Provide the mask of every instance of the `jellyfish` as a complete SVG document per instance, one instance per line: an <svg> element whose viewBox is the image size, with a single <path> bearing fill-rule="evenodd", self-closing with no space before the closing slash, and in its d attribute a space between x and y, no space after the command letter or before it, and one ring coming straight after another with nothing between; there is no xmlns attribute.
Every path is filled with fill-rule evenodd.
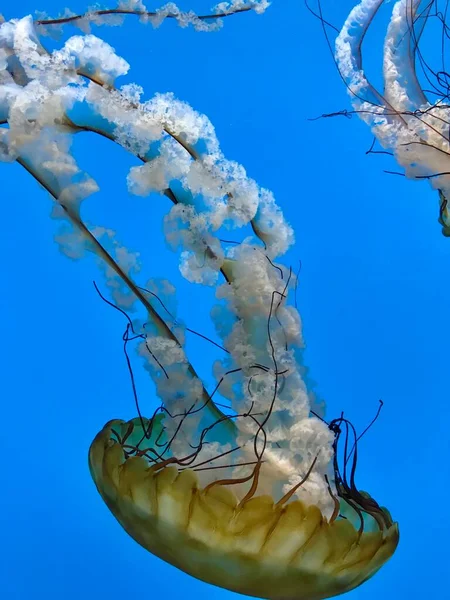
<svg viewBox="0 0 450 600"><path fill-rule="evenodd" d="M36 21L27 16L0 24L0 46L4 60L0 61L1 157L4 162L18 162L54 199L54 217L62 221L56 242L71 259L93 255L103 271L108 295L98 288L99 296L125 319L124 343L134 344L137 356L151 378L161 405L146 413L132 376L136 415L131 421L113 417L97 434L89 450L89 469L100 496L127 533L149 552L200 580L243 594L274 600L327 598L356 588L376 573L393 554L399 541L398 525L371 495L358 489L355 482L360 436L344 414L327 421L323 403L314 396L303 361L302 326L296 300L298 276L279 259L294 242L294 235L272 193L251 179L242 166L224 156L211 121L169 93L141 102L142 88L132 83L117 88L116 81L129 67L106 42L91 34L72 36L59 50L47 51L41 38L42 29L66 21L68 17ZM187 354L186 335L193 331L177 317L174 284L158 279L139 280L143 267L136 252L124 246L107 224L86 223L82 206L98 189L96 181L80 168L71 151L72 137L88 133L103 136L133 154L139 163L131 168L127 178L129 193L145 197L158 194L169 202L163 225L167 242L180 256L180 272L190 283L214 287L216 300L211 312L219 341L208 340L220 354L212 366L217 386L209 391ZM220 5L215 17L248 7L260 10L268 3L239 1ZM203 20L189 13L189 20L198 26ZM134 370L126 352L131 377ZM175 15L185 25L183 13Z"/></svg>
<svg viewBox="0 0 450 600"><path fill-rule="evenodd" d="M439 220L444 236L450 236L450 216L448 202L450 195L450 171L448 101L449 88L446 61L446 46L448 37L447 12L446 3L437 1L399 0L390 4L392 11L384 42L382 67L383 89L378 91L371 82L363 67L365 37L383 4L389 4L383 0L361 0L350 13L336 40L336 63L351 97L354 110L370 127L376 139L387 152L391 152L407 177L416 180L428 180L439 195ZM433 36L432 45L438 44L440 64L435 65L427 59L425 50L421 45L428 27Z"/></svg>

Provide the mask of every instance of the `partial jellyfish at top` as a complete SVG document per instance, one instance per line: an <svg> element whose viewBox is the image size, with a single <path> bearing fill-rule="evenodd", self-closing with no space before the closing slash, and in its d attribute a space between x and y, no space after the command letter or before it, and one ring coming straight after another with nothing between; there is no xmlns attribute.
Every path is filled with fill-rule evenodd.
<svg viewBox="0 0 450 600"><path fill-rule="evenodd" d="M450 80L447 62L449 37L448 14L448 3L440 0L399 0L394 2L383 0L362 0L351 11L336 40L335 57L339 71L347 87L354 111L369 125L373 134L385 153L391 153L407 178L421 181L427 180L437 192L439 200L439 219L443 235L450 236L450 158L449 137L450 131L449 102ZM374 86L364 67L364 57L373 50L367 36L376 25L376 17L381 16L382 9L389 11L390 17L385 34L379 71L382 75L382 87Z"/></svg>

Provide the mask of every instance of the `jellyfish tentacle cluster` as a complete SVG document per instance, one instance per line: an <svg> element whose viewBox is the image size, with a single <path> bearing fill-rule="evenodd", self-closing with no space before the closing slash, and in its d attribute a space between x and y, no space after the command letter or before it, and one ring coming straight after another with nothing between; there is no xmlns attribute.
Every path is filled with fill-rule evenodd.
<svg viewBox="0 0 450 600"><path fill-rule="evenodd" d="M446 10L439 12L439 1L409 0L398 0L394 3L383 0L362 0L350 13L336 40L336 60L338 68L346 84L355 110L370 127L375 137L383 148L390 150L408 178L418 180L428 180L439 195L439 219L444 236L450 236L450 214L448 204L450 196L450 149L449 142L450 122L448 116L448 90L444 56L440 70L435 70L426 62L420 46L426 28L435 16L446 14ZM373 26L377 13L387 4L393 8L383 47L383 90L377 90L371 83L363 65L364 50L366 34ZM435 32L435 43L441 44L448 36L445 30L441 35Z"/></svg>
<svg viewBox="0 0 450 600"><path fill-rule="evenodd" d="M93 253L103 270L112 304L126 316L131 308L136 312L128 318L127 335L137 342L137 352L154 383L161 405L147 418L137 403L138 416L130 421L112 419L96 435L89 452L89 467L97 489L114 516L134 539L153 554L201 580L248 595L277 600L323 599L351 590L370 578L395 553L399 531L388 511L355 485L359 437L344 416L327 423L323 407L311 392L303 363L302 323L295 303L296 275L279 260L293 242L293 232L271 194L250 178L241 165L224 157L211 122L169 93L142 102L142 89L134 84L118 87L115 80L128 71L128 65L108 44L91 34L72 36L59 50L47 51L40 35L46 22L25 17L0 24L0 149L2 161L20 163L50 194L64 230L56 237L61 249L73 259ZM190 283L215 286L217 302L211 312L223 354L212 366L218 385L210 392L188 358L185 342L186 328L171 308L175 289L169 281L152 279L138 284L141 267L137 253L123 246L109 227L84 222L83 203L99 189L95 181L79 167L70 149L74 134L88 133L104 136L133 154L140 163L132 167L127 178L129 193L144 196L156 193L170 200L163 227L168 244L180 254L180 272ZM219 5L219 13L253 9L261 13L268 3L236 1ZM234 241L223 240L224 228L234 229Z"/></svg>

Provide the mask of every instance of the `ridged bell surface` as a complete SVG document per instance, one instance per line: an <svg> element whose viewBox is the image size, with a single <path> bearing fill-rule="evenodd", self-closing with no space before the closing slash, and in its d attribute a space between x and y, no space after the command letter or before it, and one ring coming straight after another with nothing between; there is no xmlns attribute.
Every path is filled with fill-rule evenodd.
<svg viewBox="0 0 450 600"><path fill-rule="evenodd" d="M196 473L189 469L180 471L174 466L168 466L156 472L143 457L126 458L121 445L114 439L111 429L127 425L122 421L110 421L97 436L91 446L89 458L91 471L98 490L111 511L129 534L148 551L198 579L244 594L272 600L317 600L334 596L353 589L370 577L391 557L398 543L398 530L396 524L383 531L358 533L349 520L341 519L329 523L316 506L307 506L297 500L278 507L270 496L256 496L240 505L230 486L215 485L206 490L200 488Z"/></svg>

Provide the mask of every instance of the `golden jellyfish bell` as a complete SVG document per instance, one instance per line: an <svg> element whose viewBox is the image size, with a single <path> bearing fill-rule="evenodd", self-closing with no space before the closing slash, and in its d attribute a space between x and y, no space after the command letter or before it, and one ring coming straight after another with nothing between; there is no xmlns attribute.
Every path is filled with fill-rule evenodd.
<svg viewBox="0 0 450 600"><path fill-rule="evenodd" d="M270 495L258 493L258 468L254 468L249 492L242 498L237 497L231 480L213 480L207 485L201 484L197 471L187 466L192 458L153 460L162 450L153 451L156 439L161 437L163 418L158 414L153 420L110 421L96 437L90 449L89 459L91 472L98 490L111 511L128 533L148 551L185 572L203 581L243 594L273 600L318 600L350 591L374 575L395 551L399 538L397 524L393 523L388 512L366 494L357 491L336 472L335 511L328 519L316 505L308 505L289 494L277 501ZM346 511L358 516L359 523L354 524L351 517L343 515ZM144 430L152 428L151 435L146 438Z"/></svg>

